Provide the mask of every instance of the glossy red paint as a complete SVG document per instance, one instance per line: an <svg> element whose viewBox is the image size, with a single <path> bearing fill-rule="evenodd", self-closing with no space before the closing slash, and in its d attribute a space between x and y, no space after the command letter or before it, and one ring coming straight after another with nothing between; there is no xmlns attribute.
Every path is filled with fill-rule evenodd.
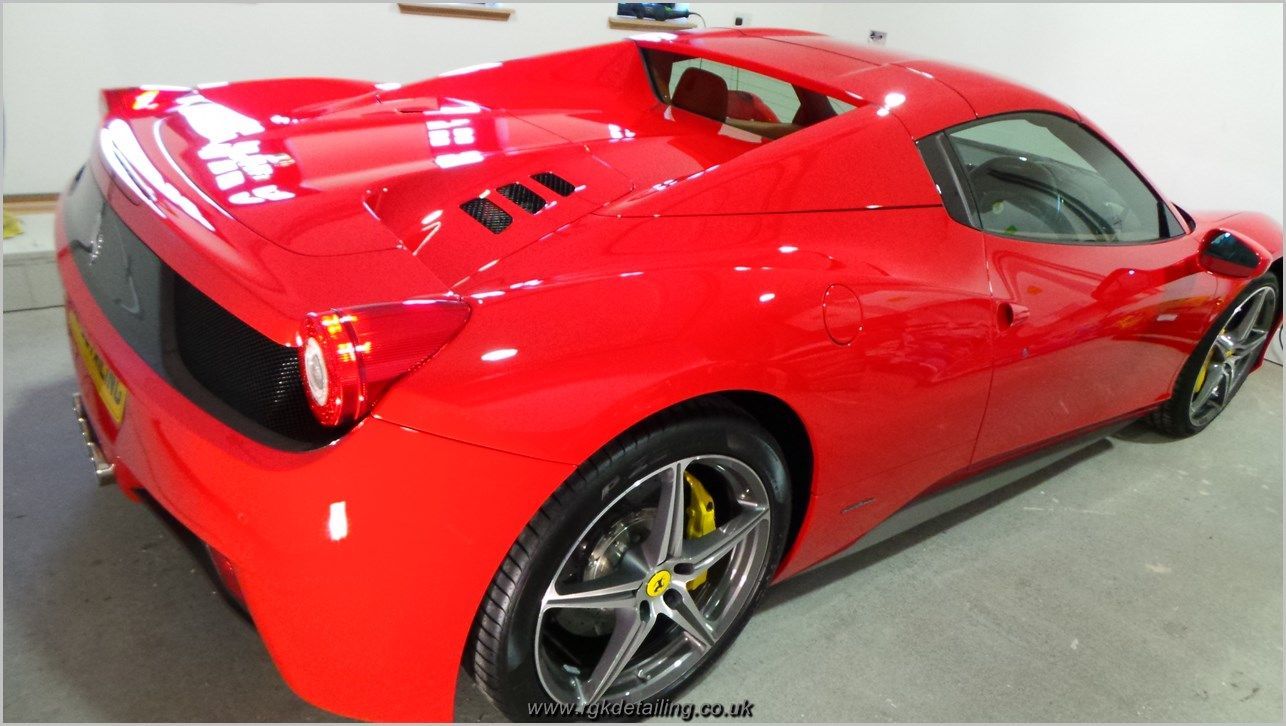
<svg viewBox="0 0 1286 726"><path fill-rule="evenodd" d="M1125 260L1120 249L1109 246L1084 246L1068 256L1067 247L985 235L995 297L1004 306L1024 308L1027 319L1020 325L1002 321L993 351L994 370L989 403L974 455L981 461L1103 421L1104 414L1143 410L1168 398L1178 371L1208 327L1217 291L1213 276L1200 274L1196 261L1199 239L1186 235L1171 241L1133 247Z"/></svg>
<svg viewBox="0 0 1286 726"><path fill-rule="evenodd" d="M185 397L144 362L113 327L81 278L59 221L58 262L70 308L131 393L121 426L114 425L77 360L88 412L125 489L144 489L227 560L270 652L291 687L319 707L374 720L449 720L461 650L487 583L523 525L573 468L630 426L681 401L726 392L752 392L784 403L803 421L813 462L807 512L778 577L787 578L837 553L924 491L1094 424L1138 413L1162 401L1210 320L1246 282L1199 268L1199 242L1213 229L1232 231L1264 251L1263 267L1282 258L1281 227L1262 215L1200 215L1183 236L1147 246L1048 245L988 235L951 220L914 144L921 137L981 115L1042 109L1080 119L1071 109L1036 92L979 73L791 30L725 30L665 35L471 68L401 87L326 79L259 81L190 89L122 89L106 93L101 147L88 166L112 209L174 272L274 342L298 346L301 319L312 313L443 296L468 302L470 319L441 351L380 393L372 413L330 446L287 452L248 439ZM640 48L667 49L731 63L846 100L855 110L771 142L657 102L640 59ZM460 209L476 196L490 199L514 220L495 235ZM517 180L539 191L548 205L530 215L495 190ZM551 171L577 186L565 197L530 180Z"/></svg>
<svg viewBox="0 0 1286 726"><path fill-rule="evenodd" d="M374 720L449 720L459 660L478 599L443 597L457 587L481 594L521 526L574 467L476 446L370 418L333 445L309 452L284 452L247 440L177 392L133 352L103 315L62 247L57 260L67 287L68 304L131 393L123 425L115 431L79 357L75 359L81 388L107 456L116 462L122 487L140 487L234 566L245 603L286 682L304 698L333 711ZM487 527L461 512L464 508L488 511Z"/></svg>

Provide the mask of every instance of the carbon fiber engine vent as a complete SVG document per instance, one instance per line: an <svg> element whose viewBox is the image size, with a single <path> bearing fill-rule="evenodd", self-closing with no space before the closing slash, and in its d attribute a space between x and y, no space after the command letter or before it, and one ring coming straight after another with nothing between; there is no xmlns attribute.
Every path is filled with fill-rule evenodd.
<svg viewBox="0 0 1286 726"><path fill-rule="evenodd" d="M527 187L516 182L498 188L497 191L512 202L529 213L534 214L542 210L546 204L546 200L542 197Z"/></svg>
<svg viewBox="0 0 1286 726"><path fill-rule="evenodd" d="M483 198L476 198L463 203L460 208L493 233L498 234L504 231L512 222L512 216L491 201Z"/></svg>
<svg viewBox="0 0 1286 726"><path fill-rule="evenodd" d="M576 189L573 184L551 172L542 172L532 175L531 178L546 187L558 194L565 197L570 195Z"/></svg>

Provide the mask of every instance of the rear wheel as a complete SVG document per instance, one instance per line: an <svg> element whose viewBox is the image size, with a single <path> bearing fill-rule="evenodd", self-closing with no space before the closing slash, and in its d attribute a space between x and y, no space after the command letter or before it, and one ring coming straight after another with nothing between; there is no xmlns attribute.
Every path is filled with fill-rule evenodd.
<svg viewBox="0 0 1286 726"><path fill-rule="evenodd" d="M1171 399L1151 416L1150 421L1160 431L1178 437L1190 436L1203 430L1226 408L1238 391L1268 343L1277 312L1278 282L1274 275L1268 274L1251 283L1217 320L1182 370Z"/></svg>
<svg viewBox="0 0 1286 726"><path fill-rule="evenodd" d="M774 439L751 419L732 407L704 405L687 407L624 436L585 464L551 496L525 529L497 573L479 616L467 658L482 691L510 718L567 720L577 714L534 711L544 704L604 708L603 703L651 701L674 696L726 648L743 626L781 559L790 512L784 459Z"/></svg>

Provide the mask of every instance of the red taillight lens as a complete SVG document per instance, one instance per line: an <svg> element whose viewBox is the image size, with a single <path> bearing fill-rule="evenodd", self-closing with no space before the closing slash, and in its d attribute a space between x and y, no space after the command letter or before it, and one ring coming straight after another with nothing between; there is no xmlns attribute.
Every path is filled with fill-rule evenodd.
<svg viewBox="0 0 1286 726"><path fill-rule="evenodd" d="M326 426L339 426L355 420L365 401L366 393L358 352L359 343L352 325L352 315L336 311L309 315L302 325L299 351L301 370L310 407L318 421Z"/></svg>
<svg viewBox="0 0 1286 726"><path fill-rule="evenodd" d="M357 420L368 412L375 398L392 382L435 354L460 331L469 315L469 307L460 299L443 297L410 300L398 303L380 304L309 314L302 323L298 344L300 371L309 404L319 422L330 427L344 426Z"/></svg>

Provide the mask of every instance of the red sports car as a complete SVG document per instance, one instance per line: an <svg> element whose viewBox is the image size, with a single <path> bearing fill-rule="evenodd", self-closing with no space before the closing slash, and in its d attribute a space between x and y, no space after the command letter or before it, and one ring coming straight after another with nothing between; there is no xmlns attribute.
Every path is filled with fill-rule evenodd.
<svg viewBox="0 0 1286 726"><path fill-rule="evenodd" d="M377 720L449 720L461 663L505 714L518 719L672 697L734 640L768 585L885 535L1121 423L1144 416L1177 437L1200 432L1231 402L1281 319L1282 227L1259 213L1188 213L1163 197L1098 128L1070 107L1031 90L964 68L785 29L645 35L617 43L466 68L407 86L318 78L107 90L95 152L61 199L58 255L79 379L78 413L100 479L156 502L205 542L228 591L245 605L288 684L310 702L344 715Z"/></svg>

